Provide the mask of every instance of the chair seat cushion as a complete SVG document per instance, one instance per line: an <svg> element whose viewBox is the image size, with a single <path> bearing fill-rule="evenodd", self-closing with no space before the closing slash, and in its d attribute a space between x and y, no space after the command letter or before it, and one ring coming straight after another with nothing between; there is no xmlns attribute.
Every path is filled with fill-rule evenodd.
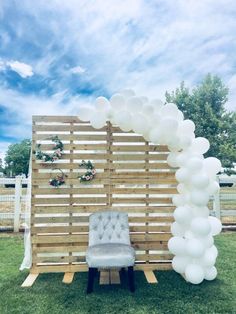
<svg viewBox="0 0 236 314"><path fill-rule="evenodd" d="M133 266L135 261L135 252L133 248L129 245L117 243L108 243L106 244L100 244L91 246L87 249L86 256L86 261L89 267L100 268L124 267Z"/></svg>

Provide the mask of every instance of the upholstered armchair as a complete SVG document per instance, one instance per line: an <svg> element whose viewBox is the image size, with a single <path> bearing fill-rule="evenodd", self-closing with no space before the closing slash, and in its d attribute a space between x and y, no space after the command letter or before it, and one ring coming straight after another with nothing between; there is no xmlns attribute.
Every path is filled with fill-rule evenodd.
<svg viewBox="0 0 236 314"><path fill-rule="evenodd" d="M105 211L103 212L97 212L91 215L89 219L89 246L86 253L86 261L89 267L87 293L91 293L93 290L93 283L95 274L97 269L128 268L128 278L130 290L133 293L135 289L134 284L134 273L133 268L135 261L135 251L131 246L129 233L128 216L126 213L115 211Z"/></svg>

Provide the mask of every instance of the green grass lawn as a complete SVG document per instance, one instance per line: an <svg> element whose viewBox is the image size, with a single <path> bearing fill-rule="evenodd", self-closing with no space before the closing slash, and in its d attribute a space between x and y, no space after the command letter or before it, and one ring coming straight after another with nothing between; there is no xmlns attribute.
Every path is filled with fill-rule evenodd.
<svg viewBox="0 0 236 314"><path fill-rule="evenodd" d="M0 313L4 314L21 313L26 314L30 313L34 314L45 313L49 314L74 313L99 313L103 314L114 313L146 313L150 314L155 313L183 313L188 314L195 313L236 313L236 272L235 268L236 234L223 234L215 238L219 251L219 255L217 263L218 273L217 279L212 282L204 282L197 286L186 283L179 275L172 271L156 271L159 284L148 284L142 272L136 272L136 291L133 295L129 292L126 281L124 279L121 285L105 286L100 286L96 282L94 294L88 295L85 294L87 275L86 273L77 273L71 285L66 285L62 283L63 274L43 274L38 277L34 285L30 288L21 288L20 286L26 277L28 272L19 272L19 267L22 259L23 249L23 245L22 236L4 235L0 235Z"/></svg>

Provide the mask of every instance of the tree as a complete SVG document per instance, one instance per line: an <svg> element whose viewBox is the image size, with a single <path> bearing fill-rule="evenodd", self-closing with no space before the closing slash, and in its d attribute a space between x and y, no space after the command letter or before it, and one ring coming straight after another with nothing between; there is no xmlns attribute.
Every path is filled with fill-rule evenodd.
<svg viewBox="0 0 236 314"><path fill-rule="evenodd" d="M191 91L185 85L183 81L180 85L180 87L170 93L166 91L166 101L175 103L182 112L184 113L185 119L190 119L195 123L196 127L195 133L197 137L206 137L209 141L211 145L209 150L206 154L206 157L210 156L214 156L220 159L227 172L230 172L233 167L233 163L236 162L236 151L235 147L236 139L236 112L227 112L224 106L228 99L228 88L223 83L219 77L208 74L200 84Z"/></svg>
<svg viewBox="0 0 236 314"><path fill-rule="evenodd" d="M14 176L18 175L23 174L27 175L28 173L29 162L31 146L31 142L29 139L25 139L19 143L12 144L8 146L8 149L6 153L5 162L6 164L5 169L5 173L9 176Z"/></svg>

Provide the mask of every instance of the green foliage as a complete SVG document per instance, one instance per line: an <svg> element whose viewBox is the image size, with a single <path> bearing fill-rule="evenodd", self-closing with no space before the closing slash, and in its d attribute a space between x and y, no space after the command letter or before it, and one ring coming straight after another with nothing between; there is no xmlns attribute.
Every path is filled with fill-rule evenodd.
<svg viewBox="0 0 236 314"><path fill-rule="evenodd" d="M166 91L166 101L175 103L184 114L185 119L190 119L196 124L196 136L206 137L209 141L211 145L209 150L206 154L206 156L213 156L218 158L221 160L223 167L227 168L226 172L230 173L234 162L236 162L236 112L226 112L224 106L227 101L228 89L223 83L219 77L208 74L203 81L195 88L191 92L185 85L183 81L180 86L180 87L170 93Z"/></svg>
<svg viewBox="0 0 236 314"><path fill-rule="evenodd" d="M19 143L9 145L8 149L6 153L5 162L6 165L4 170L6 175L10 176L14 176L18 175L23 174L27 175L28 173L29 162L31 146L31 142L29 139L25 139Z"/></svg>
<svg viewBox="0 0 236 314"><path fill-rule="evenodd" d="M199 285L193 285L188 283L178 274L173 271L155 271L159 284L148 284L142 271L135 271L136 290L134 294L129 292L126 274L122 275L121 285L99 285L98 275L95 280L94 292L86 296L87 273L80 272L75 274L73 282L69 285L62 284L63 273L40 274L31 288L22 288L21 285L27 276L28 271L19 272L19 267L23 257L23 236L4 235L0 236L0 309L1 314L80 314L94 314L99 313L110 314L114 313L131 314L198 314L235 313L236 306L235 301L236 287L235 283L236 271L235 263L236 233L223 233L215 238L219 254L217 260L218 278L211 282L205 281Z"/></svg>

